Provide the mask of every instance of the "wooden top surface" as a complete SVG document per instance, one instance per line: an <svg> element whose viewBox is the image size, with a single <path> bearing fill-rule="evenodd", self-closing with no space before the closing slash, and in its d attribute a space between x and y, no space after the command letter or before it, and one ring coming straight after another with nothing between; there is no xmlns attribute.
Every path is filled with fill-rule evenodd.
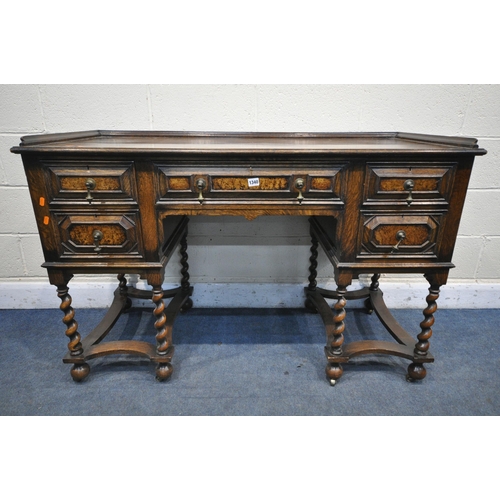
<svg viewBox="0 0 500 500"><path fill-rule="evenodd" d="M11 148L12 153L35 152L106 152L111 153L134 152L177 152L236 153L240 152L255 153L379 153L397 152L417 153L421 152L448 153L472 153L476 155L486 154L485 150L478 147L476 138L454 137L393 132L387 133L290 133L234 132L230 133L204 132L117 131L88 131L56 134L33 135L21 137L21 145Z"/></svg>

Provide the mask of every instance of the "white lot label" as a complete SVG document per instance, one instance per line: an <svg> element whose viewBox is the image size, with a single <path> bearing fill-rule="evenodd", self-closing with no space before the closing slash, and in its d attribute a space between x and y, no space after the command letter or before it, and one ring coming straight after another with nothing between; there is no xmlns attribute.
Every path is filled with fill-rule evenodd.
<svg viewBox="0 0 500 500"><path fill-rule="evenodd" d="M259 186L259 178L248 178L248 186L250 187L254 187Z"/></svg>

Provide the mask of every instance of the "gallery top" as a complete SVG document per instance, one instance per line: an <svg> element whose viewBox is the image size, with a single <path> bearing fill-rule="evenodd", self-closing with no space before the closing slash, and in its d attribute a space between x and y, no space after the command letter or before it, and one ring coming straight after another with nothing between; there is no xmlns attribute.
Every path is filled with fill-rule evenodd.
<svg viewBox="0 0 500 500"><path fill-rule="evenodd" d="M396 132L378 133L281 133L259 132L174 132L152 131L106 131L97 130L93 131L32 135L21 137L21 145L11 148L12 153L46 152L125 153L129 152L182 153L194 152L199 153L359 153L464 153L478 155L486 154L485 150L478 147L477 139L459 136L444 136Z"/></svg>

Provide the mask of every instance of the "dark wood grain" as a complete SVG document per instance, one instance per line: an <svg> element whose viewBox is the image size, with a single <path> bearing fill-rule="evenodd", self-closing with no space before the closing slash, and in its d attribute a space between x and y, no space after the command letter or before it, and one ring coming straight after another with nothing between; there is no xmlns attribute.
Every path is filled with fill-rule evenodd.
<svg viewBox="0 0 500 500"><path fill-rule="evenodd" d="M21 154L50 282L58 288L70 350L64 361L73 364L71 375L78 382L89 376L91 358L120 353L139 354L156 363L156 379L165 380L172 375L172 331L177 314L193 307L188 260L188 216L242 216L250 220L267 215L309 217L311 233L311 258L303 266L307 309L322 316L326 335L327 377L333 385L343 374L342 364L357 356L372 353L399 356L411 360L407 375L412 382L426 377L425 364L433 360L429 350L439 288L446 283L475 156L486 154L473 138L392 132L381 133L260 133L117 131L98 130L79 132L26 136L10 151ZM416 340L395 321L385 305L378 285L382 273L413 273L424 275L430 284L424 315ZM118 274L119 283L114 302L101 324L82 340L67 286L73 274ZM155 325L152 343L129 341L104 342L120 314L127 312L135 298L151 300ZM374 340L349 343L346 325L346 302L365 298L367 312L375 311L395 342ZM324 251L331 263L337 289L317 287L318 250ZM179 248L181 286L163 290L165 266ZM138 274L152 289L145 292L127 285L126 274ZM365 274L372 274L372 285L356 291L347 290L352 281Z"/></svg>

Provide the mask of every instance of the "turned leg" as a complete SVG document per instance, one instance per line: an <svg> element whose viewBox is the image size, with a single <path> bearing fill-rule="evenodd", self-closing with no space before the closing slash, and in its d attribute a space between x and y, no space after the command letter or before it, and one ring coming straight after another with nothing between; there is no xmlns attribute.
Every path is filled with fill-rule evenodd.
<svg viewBox="0 0 500 500"><path fill-rule="evenodd" d="M370 291L375 291L379 289L379 282L380 274L374 274L371 279ZM368 314L372 314L373 312L373 305L370 297L368 297L365 301L364 305L365 305Z"/></svg>
<svg viewBox="0 0 500 500"><path fill-rule="evenodd" d="M427 356L430 345L429 340L432 335L432 326L434 323L434 314L437 309L437 304L436 302L439 296L439 284L432 283L429 289L429 293L426 298L427 306L423 312L424 316L424 320L420 323L421 331L417 336L418 341L415 345L414 352L417 356L423 357ZM408 370L407 380L412 381L424 379L426 375L426 370L424 364L417 361L410 364Z"/></svg>
<svg viewBox="0 0 500 500"><path fill-rule="evenodd" d="M57 291L58 296L61 300L60 308L64 314L63 322L67 328L65 333L69 340L68 346L71 356L80 356L83 352L81 341L81 337L78 331L78 324L74 318L75 314L74 310L71 306L72 301L67 284L57 286L58 292ZM74 364L70 371L73 380L79 382L85 379L90 372L90 368L88 364L84 362Z"/></svg>
<svg viewBox="0 0 500 500"><path fill-rule="evenodd" d="M127 287L127 279L125 278L125 274L119 274L118 273L117 278L119 281L119 286L120 294L127 296L126 302L123 311L126 312L132 307L132 303L131 299L126 295L128 294Z"/></svg>
<svg viewBox="0 0 500 500"><path fill-rule="evenodd" d="M182 279L181 280L181 288L185 293L189 292L190 285L189 280L190 276L188 270L189 270L187 248L187 230L186 233L181 240L180 245L180 252L181 258L180 262L182 267L181 270ZM181 311L186 311L192 308L193 304L191 297L188 297L182 306Z"/></svg>
<svg viewBox="0 0 500 500"><path fill-rule="evenodd" d="M346 292L346 286L338 286L337 290L339 297L333 309L333 313L334 327L327 340L327 353L338 356L342 354L342 346L344 339L343 333L345 328L344 320L346 315L345 309L346 301L344 296ZM335 385L336 381L343 375L343 369L341 365L342 364L329 361L325 370L326 375L329 380L331 385Z"/></svg>
<svg viewBox="0 0 500 500"><path fill-rule="evenodd" d="M156 351L158 355L167 355L171 345L171 339L167 328L166 327L166 316L164 312L165 308L163 297L163 291L161 285L153 286L153 294L152 299L155 305L153 313L156 319L155 324L154 325L157 331L156 338ZM157 364L156 375L157 380L161 381L165 380L171 376L173 369L172 365L168 362L163 363L161 362Z"/></svg>
<svg viewBox="0 0 500 500"><path fill-rule="evenodd" d="M312 242L310 250L310 262L309 271L310 273L308 279L309 281L308 290L315 291L317 286L317 280L316 282L317 273L316 268L317 270L318 245L318 241L314 234L311 234L311 242ZM309 298L306 298L305 305L306 309L312 312L317 312L317 309Z"/></svg>

